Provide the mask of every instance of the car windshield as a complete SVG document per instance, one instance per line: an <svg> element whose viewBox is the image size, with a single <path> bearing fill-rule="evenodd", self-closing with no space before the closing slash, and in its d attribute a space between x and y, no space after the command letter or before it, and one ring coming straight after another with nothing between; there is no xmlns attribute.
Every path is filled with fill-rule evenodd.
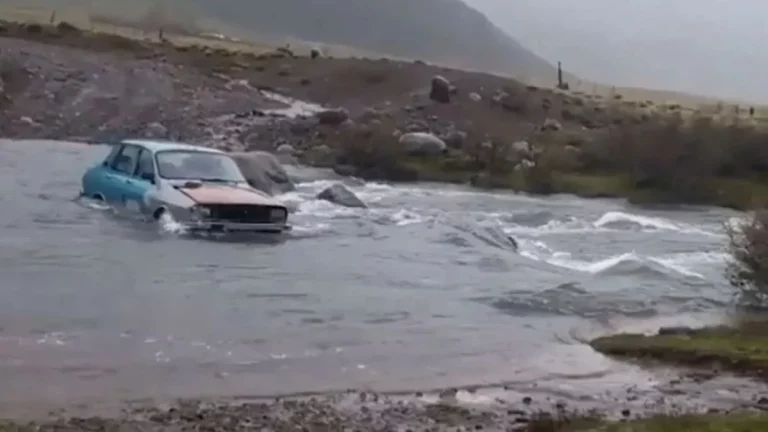
<svg viewBox="0 0 768 432"><path fill-rule="evenodd" d="M189 180L230 181L245 181L244 177L233 159L224 154L213 153L190 150L167 150L156 153L156 158L159 176L166 179Z"/></svg>

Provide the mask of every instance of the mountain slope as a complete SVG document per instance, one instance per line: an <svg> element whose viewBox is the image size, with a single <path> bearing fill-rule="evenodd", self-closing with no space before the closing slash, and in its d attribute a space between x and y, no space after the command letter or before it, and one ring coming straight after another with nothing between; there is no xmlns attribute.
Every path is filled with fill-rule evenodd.
<svg viewBox="0 0 768 432"><path fill-rule="evenodd" d="M198 10L221 21L243 28L256 34L274 36L290 36L305 40L349 46L391 55L440 62L455 66L523 76L554 76L554 66L529 51L493 24L482 14L459 0L194 0Z"/></svg>
<svg viewBox="0 0 768 432"><path fill-rule="evenodd" d="M464 0L491 17L497 25L514 33L515 37L527 46L555 61L560 60L565 68L587 79L616 85L671 90L741 101L768 102L768 86L764 77L768 62L762 43L766 36L764 19L768 14L768 2L724 2L720 0L680 0L673 3L661 0L626 1L594 0L585 3L563 0L511 1L507 0Z"/></svg>
<svg viewBox="0 0 768 432"><path fill-rule="evenodd" d="M39 7L56 10L64 17L75 8L89 15L109 16L130 21L140 20L144 25L155 25L162 21L206 27L213 26L222 30L237 29L238 36L246 34L258 41L284 41L289 38L354 48L383 55L424 60L456 67L537 79L554 84L556 73L554 66L530 51L495 25L484 15L461 0L133 0L129 2L117 0L13 0L4 0L4 9L15 3L20 7Z"/></svg>

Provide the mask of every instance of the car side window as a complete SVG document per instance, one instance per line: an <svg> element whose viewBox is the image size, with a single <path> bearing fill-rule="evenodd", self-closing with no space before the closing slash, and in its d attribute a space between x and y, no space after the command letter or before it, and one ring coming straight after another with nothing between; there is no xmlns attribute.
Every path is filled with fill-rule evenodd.
<svg viewBox="0 0 768 432"><path fill-rule="evenodd" d="M155 172L154 168L153 159L152 153L146 149L142 149L139 155L138 162L138 167L137 171L136 176L140 178L150 177L154 177Z"/></svg>
<svg viewBox="0 0 768 432"><path fill-rule="evenodd" d="M136 169L140 148L132 145L125 145L120 151L112 162L111 168L117 171L132 176Z"/></svg>
<svg viewBox="0 0 768 432"><path fill-rule="evenodd" d="M107 155L102 163L102 165L107 166L111 166L116 157L119 153L122 147L123 146L117 145L112 145L112 147L108 155Z"/></svg>

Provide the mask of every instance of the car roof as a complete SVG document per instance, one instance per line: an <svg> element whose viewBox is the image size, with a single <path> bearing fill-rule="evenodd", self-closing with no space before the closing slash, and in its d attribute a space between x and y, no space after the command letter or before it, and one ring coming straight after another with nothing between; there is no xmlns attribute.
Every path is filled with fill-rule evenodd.
<svg viewBox="0 0 768 432"><path fill-rule="evenodd" d="M223 153L222 151L215 149L199 146L178 142L162 140L138 139L126 139L119 142L122 144L131 144L143 146L152 152L157 152L167 150L179 150L196 151L210 153Z"/></svg>

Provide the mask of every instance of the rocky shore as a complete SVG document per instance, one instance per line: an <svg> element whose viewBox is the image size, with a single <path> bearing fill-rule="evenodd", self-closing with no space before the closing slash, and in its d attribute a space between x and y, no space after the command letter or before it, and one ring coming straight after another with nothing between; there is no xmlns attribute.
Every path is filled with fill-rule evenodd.
<svg viewBox="0 0 768 432"><path fill-rule="evenodd" d="M574 412L559 404L548 411L535 411L530 408L531 400L525 400L517 407L498 405L491 407L468 407L445 401L426 403L391 399L374 393L355 393L351 395L251 402L215 403L196 400L187 400L163 407L143 407L130 409L117 416L93 416L83 417L52 414L48 419L28 422L0 421L0 431L202 431L246 431L257 430L280 431L461 431L577 432L598 431L644 432L751 431L763 430L768 424L768 417L759 410L742 410L723 413L714 411L704 414L676 414L672 412L644 418L636 418L630 410L624 410L618 419L609 419L597 412Z"/></svg>
<svg viewBox="0 0 768 432"><path fill-rule="evenodd" d="M676 105L659 105L649 101L625 101L619 93L610 98L528 86L511 79L481 73L451 70L417 61L408 63L383 59L323 58L317 50L308 56L295 56L287 47L260 53L175 44L171 41L136 40L82 31L64 22L54 26L28 25L0 22L0 81L3 85L0 106L0 135L11 138L39 138L99 141L128 136L176 139L236 151L276 151L284 161L331 167L343 175L395 181L446 181L548 194L562 192L590 196L627 197L636 202L703 203L745 208L768 190L759 173L768 162L756 147L765 134L754 120L707 117Z"/></svg>

